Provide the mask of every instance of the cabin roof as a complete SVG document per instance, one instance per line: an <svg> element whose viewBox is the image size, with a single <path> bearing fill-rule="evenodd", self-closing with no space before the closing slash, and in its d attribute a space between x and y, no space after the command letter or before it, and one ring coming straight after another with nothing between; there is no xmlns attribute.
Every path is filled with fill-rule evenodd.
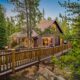
<svg viewBox="0 0 80 80"><path fill-rule="evenodd" d="M63 32L61 28L57 22L56 20L41 20L37 26L42 30L40 31L43 31L49 27L51 27L54 23L58 29L60 32L60 33L64 33Z"/></svg>
<svg viewBox="0 0 80 80"><path fill-rule="evenodd" d="M22 32L17 32L12 34L10 37L17 37L18 38L27 37L27 32L20 31ZM37 37L38 35L33 29L32 32L32 37Z"/></svg>
<svg viewBox="0 0 80 80"><path fill-rule="evenodd" d="M54 23L58 29L60 33L64 33L63 32L56 20L41 20L37 25L37 27L41 29L41 31L43 31L48 28L52 26ZM24 26L22 31L20 32L13 33L10 37L17 37L18 38L27 37L26 27ZM33 29L32 32L32 37L37 37L38 36L37 31L36 33Z"/></svg>

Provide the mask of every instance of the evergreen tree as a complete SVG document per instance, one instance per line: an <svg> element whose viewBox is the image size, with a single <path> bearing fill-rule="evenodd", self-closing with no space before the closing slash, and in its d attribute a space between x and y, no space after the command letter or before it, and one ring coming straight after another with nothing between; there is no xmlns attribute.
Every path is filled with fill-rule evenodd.
<svg viewBox="0 0 80 80"><path fill-rule="evenodd" d="M13 19L12 18L11 16L10 20L8 17L6 21L7 31L6 29L7 33L8 38L9 37L15 32L17 31L15 31L16 29L15 28L16 26Z"/></svg>
<svg viewBox="0 0 80 80"><path fill-rule="evenodd" d="M6 44L7 40L6 39L6 27L4 14L4 10L1 4L0 7L0 49L4 48Z"/></svg>
<svg viewBox="0 0 80 80"><path fill-rule="evenodd" d="M61 17L62 19L60 23L61 27L63 31L64 36L63 36L65 40L69 40L70 36L70 30L68 22L66 18L66 16L63 16Z"/></svg>
<svg viewBox="0 0 80 80"><path fill-rule="evenodd" d="M72 73L72 79L69 80L80 80L80 57L79 59L80 55L80 0L72 1L72 2L69 0L67 1L69 2L65 1L64 3L59 2L59 5L60 3L61 7L65 7L67 10L67 15L68 13L67 21L68 19L71 26L71 30L72 28L71 32L72 36L70 39L72 40L73 46L72 50L69 52L70 53L62 57L62 63L60 64L63 64L71 69Z"/></svg>
<svg viewBox="0 0 80 80"><path fill-rule="evenodd" d="M16 10L19 14L23 14L24 20L25 22L26 20L26 28L27 36L31 41L31 39L32 35L31 37L32 33L32 29L34 29L35 28L37 23L38 23L41 18L41 13L39 9L38 8L39 4L39 0L8 0L11 2L17 7L15 8Z"/></svg>
<svg viewBox="0 0 80 80"><path fill-rule="evenodd" d="M63 3L59 2L59 5L60 3L61 7L65 7L67 11L68 16L67 19L69 20L69 24L70 23L73 31L73 35L71 40L76 40L74 41L78 43L79 46L80 44L80 0L72 1L72 2L69 0L67 1L66 1ZM71 23L72 23L73 24L71 24ZM75 34L74 35L74 33L75 33ZM74 36L75 36L75 37L74 38Z"/></svg>

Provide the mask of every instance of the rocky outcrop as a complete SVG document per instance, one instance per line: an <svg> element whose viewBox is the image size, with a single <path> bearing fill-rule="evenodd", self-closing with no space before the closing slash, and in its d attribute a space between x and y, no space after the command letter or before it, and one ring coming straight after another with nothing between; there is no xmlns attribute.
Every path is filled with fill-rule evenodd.
<svg viewBox="0 0 80 80"><path fill-rule="evenodd" d="M20 73L18 77L17 78L17 79L14 80L65 80L62 76L58 75L58 77L53 71L53 66L49 65L50 64L47 65L43 63L41 63L40 62L39 67L35 66L30 67L25 70L22 72L21 71L21 75ZM17 73L17 75L18 75L18 74Z"/></svg>

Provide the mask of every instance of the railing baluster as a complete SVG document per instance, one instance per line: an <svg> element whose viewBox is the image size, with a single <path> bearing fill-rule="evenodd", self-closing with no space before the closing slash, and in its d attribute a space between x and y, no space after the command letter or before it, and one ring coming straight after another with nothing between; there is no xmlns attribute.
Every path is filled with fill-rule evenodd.
<svg viewBox="0 0 80 80"><path fill-rule="evenodd" d="M16 50L12 49L12 72L15 73L15 51Z"/></svg>

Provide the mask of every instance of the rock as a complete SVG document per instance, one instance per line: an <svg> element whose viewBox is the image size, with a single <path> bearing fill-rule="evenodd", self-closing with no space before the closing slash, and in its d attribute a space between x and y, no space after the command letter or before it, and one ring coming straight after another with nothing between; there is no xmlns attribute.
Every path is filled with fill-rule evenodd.
<svg viewBox="0 0 80 80"><path fill-rule="evenodd" d="M46 67L40 66L39 71L38 72L44 76L47 80L54 80L55 75L54 74L53 72L52 72L48 69Z"/></svg>
<svg viewBox="0 0 80 80"><path fill-rule="evenodd" d="M57 76L57 80L66 80L61 76Z"/></svg>

